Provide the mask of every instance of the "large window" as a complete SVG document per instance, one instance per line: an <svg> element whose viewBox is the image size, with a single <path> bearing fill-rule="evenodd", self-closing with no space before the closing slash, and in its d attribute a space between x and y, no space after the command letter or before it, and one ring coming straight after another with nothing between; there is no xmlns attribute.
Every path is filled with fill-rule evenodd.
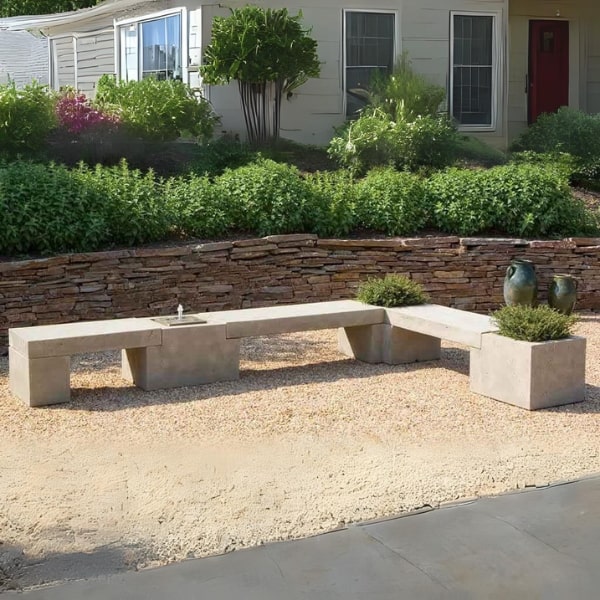
<svg viewBox="0 0 600 600"><path fill-rule="evenodd" d="M351 117L366 104L366 91L373 76L377 72L386 74L391 72L393 66L395 54L395 35L396 25L394 13L351 11L345 11L345 74L346 114Z"/></svg>
<svg viewBox="0 0 600 600"><path fill-rule="evenodd" d="M453 13L451 17L451 78L450 93L452 114L458 123L466 127L493 129L495 119L495 81L496 75L495 16L487 14Z"/></svg>
<svg viewBox="0 0 600 600"><path fill-rule="evenodd" d="M155 77L160 80L182 78L182 12L130 22L118 26L118 31L120 46L120 58L119 73L121 78L127 81L136 80L148 77Z"/></svg>

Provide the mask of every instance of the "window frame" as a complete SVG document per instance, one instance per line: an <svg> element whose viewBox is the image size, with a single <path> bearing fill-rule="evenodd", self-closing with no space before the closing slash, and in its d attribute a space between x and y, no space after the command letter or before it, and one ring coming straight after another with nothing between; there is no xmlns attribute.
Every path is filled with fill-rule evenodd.
<svg viewBox="0 0 600 600"><path fill-rule="evenodd" d="M347 95L346 84L347 62L347 41L346 37L347 29L347 14L354 13L387 14L394 16L394 24L393 65L395 65L397 58L402 50L402 43L400 23L400 10L396 9L372 9L368 8L362 9L354 8L342 9L341 20L341 29L342 61L341 68L342 72L340 76L342 97L342 114L347 121L350 117L346 114L347 110Z"/></svg>
<svg viewBox="0 0 600 600"><path fill-rule="evenodd" d="M188 28L188 21L187 8L183 7L177 7L121 20L113 19L115 46L115 73L118 80L122 80L121 49L121 28L127 26L136 25L139 34L139 28L142 23L174 16L180 16L181 28L181 77L183 82L188 83L189 77L189 51ZM142 58L142 53L140 53L139 40L138 36L138 74L137 81L141 80L141 76L143 71L141 62Z"/></svg>
<svg viewBox="0 0 600 600"><path fill-rule="evenodd" d="M491 93L491 124L458 124L458 130L468 132L492 132L498 130L498 117L499 95L501 87L500 79L502 55L501 40L501 11L450 11L449 68L449 79L448 96L449 116L454 118L454 36L454 16L492 17L492 67L491 82L492 86Z"/></svg>

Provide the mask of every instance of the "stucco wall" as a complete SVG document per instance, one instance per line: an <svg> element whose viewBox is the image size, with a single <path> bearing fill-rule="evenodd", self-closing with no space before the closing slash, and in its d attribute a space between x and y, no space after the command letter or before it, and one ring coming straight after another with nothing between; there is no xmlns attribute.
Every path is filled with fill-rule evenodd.
<svg viewBox="0 0 600 600"><path fill-rule="evenodd" d="M600 310L600 239L576 239L557 241L535 241L448 237L434 238L362 240L321 240L312 235L290 235L208 244L66 255L43 259L0 263L0 347L6 343L7 328L11 327L85 320L173 314L180 302L189 311L208 311L279 304L322 301L353 297L358 283L369 276L393 272L407 274L424 285L435 303L486 313L502 304L502 285L506 268L513 257L528 257L537 265L541 298L545 298L552 272L568 272L580 279L578 308Z"/></svg>

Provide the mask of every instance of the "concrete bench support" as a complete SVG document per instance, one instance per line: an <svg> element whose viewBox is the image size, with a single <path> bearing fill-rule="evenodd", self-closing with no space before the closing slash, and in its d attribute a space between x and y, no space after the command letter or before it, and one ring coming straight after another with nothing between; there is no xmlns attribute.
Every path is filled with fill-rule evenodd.
<svg viewBox="0 0 600 600"><path fill-rule="evenodd" d="M226 324L202 324L189 326L165 327L162 331L162 345L142 348L125 349L122 353L122 376L127 380L146 390L155 390L239 379L240 339L226 339Z"/></svg>
<svg viewBox="0 0 600 600"><path fill-rule="evenodd" d="M400 364L433 360L439 359L441 355L441 340L438 338L414 332L387 324L369 326L349 327L338 329L338 347L341 353L364 362L373 363Z"/></svg>

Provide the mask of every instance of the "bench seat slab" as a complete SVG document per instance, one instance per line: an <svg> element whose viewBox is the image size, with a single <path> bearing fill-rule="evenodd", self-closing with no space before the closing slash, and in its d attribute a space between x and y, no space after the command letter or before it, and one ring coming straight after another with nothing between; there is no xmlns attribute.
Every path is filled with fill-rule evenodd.
<svg viewBox="0 0 600 600"><path fill-rule="evenodd" d="M162 345L122 350L122 376L127 380L146 390L154 390L196 385L221 381L235 380L239 378L239 366L240 340L226 340L226 326L222 324L202 324L188 326L164 327L162 331Z"/></svg>
<svg viewBox="0 0 600 600"><path fill-rule="evenodd" d="M364 362L371 363L401 364L426 361L439 359L441 355L441 339L385 324L378 325L338 328L338 349L344 354Z"/></svg>
<svg viewBox="0 0 600 600"><path fill-rule="evenodd" d="M65 356L42 358L30 358L22 354L13 347L9 347L9 386L12 393L30 407L35 407L68 402L70 398L70 356Z"/></svg>

